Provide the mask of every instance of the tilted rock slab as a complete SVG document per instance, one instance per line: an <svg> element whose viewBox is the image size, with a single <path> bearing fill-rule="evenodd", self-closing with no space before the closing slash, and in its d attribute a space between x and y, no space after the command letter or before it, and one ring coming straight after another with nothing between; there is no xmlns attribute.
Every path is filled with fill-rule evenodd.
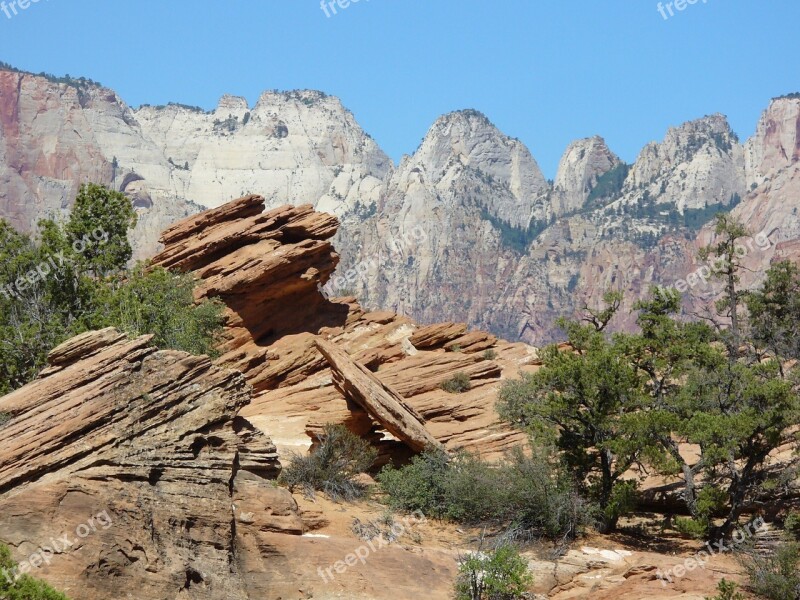
<svg viewBox="0 0 800 600"><path fill-rule="evenodd" d="M407 444L412 450L420 452L428 448L442 448L441 444L425 429L421 416L404 402L400 395L378 379L365 368L349 358L347 354L328 342L318 339L315 345L331 366L335 386L344 396L354 401L365 410L391 433Z"/></svg>

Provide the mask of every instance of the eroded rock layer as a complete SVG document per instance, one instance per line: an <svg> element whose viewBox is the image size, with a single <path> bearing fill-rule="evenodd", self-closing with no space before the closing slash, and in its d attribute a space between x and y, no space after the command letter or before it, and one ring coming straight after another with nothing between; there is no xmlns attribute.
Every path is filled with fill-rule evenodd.
<svg viewBox="0 0 800 600"><path fill-rule="evenodd" d="M310 206L285 206L260 214L264 200L257 196L247 196L180 222L165 232L161 239L166 249L152 260L154 264L193 272L200 278L198 297L219 298L228 306L226 335L219 364L243 372L255 391L254 401L241 412L285 448L306 447L326 423L346 423L354 432L391 445L397 441L361 408L348 402L333 383L330 367L315 345L320 338L329 341L402 395L411 410L420 414L431 434L448 448L465 447L493 458L522 441L523 436L500 422L494 408L499 379L534 361L536 351L522 344L507 344L483 332L468 332L466 326L448 323L419 328L407 318L384 312L365 312L353 298L327 298L320 290L330 278L339 260L328 239L336 233L337 221L332 216L314 211ZM444 392L440 386L459 372L469 376L472 389L459 395Z"/></svg>
<svg viewBox="0 0 800 600"><path fill-rule="evenodd" d="M0 399L0 410L11 417L2 429L3 445L0 455L0 538L10 545L17 561L52 552L47 561L29 561L36 576L44 578L74 599L137 598L245 599L249 597L241 572L242 553L237 550L237 520L248 511L247 521L262 529L302 534L303 526L291 495L270 483L280 470L275 447L269 439L236 413L250 401L251 388L240 373L213 365L208 358L152 348L148 335L132 340L112 328L79 336L56 348L49 357L50 367L34 382Z"/></svg>

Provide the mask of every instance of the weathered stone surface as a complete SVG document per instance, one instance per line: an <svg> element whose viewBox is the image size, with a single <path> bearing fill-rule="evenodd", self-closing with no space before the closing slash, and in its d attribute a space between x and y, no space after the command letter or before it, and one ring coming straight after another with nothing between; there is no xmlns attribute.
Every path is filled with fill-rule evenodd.
<svg viewBox="0 0 800 600"><path fill-rule="evenodd" d="M14 557L21 561L65 534L71 543L32 571L76 599L155 598L245 599L250 597L240 573L234 517L251 509L253 528L302 534L302 524L289 493L275 487L263 476L274 477L281 468L272 442L236 413L250 400L250 387L239 373L214 366L208 358L152 348L148 336L130 340L112 328L75 337L50 353L52 366L35 381L0 399L0 411L13 415L0 432L0 538L11 546ZM270 510L255 511L258 502L270 504Z"/></svg>
<svg viewBox="0 0 800 600"><path fill-rule="evenodd" d="M441 347L446 343L451 341L465 334L467 330L467 325L463 323L440 323L419 328L409 340L414 347L421 349L427 349Z"/></svg>
<svg viewBox="0 0 800 600"><path fill-rule="evenodd" d="M599 178L606 173L621 164L621 160L608 148L604 139L598 136L575 141L569 145L561 159L553 186L553 192L551 200L552 213L558 216L572 213L584 207L591 191L596 185Z"/></svg>
<svg viewBox="0 0 800 600"><path fill-rule="evenodd" d="M225 96L211 112L178 105L130 109L113 90L89 84L76 88L33 75L3 70L0 77L0 216L29 231L43 214L63 214L74 199L78 181L95 180L123 191L133 200L140 218L133 236L137 259L156 252L158 232L168 223L209 206L219 206L249 189L263 194L267 208L287 202L332 212L344 223L334 243L343 259L339 275L356 274L329 286L331 293L355 292L366 307L406 314L421 323L458 320L506 339L542 344L559 338L554 320L596 302L609 286L626 292L625 312L655 284L672 285L696 269L696 247L712 235L711 227L685 226L701 213L743 199L735 213L788 249L800 238L798 207L798 98L776 98L765 112L753 137L742 145L722 115L711 115L670 128L661 141L645 145L623 181L603 179L622 164L598 135L569 144L552 185L546 181L530 151L472 109L437 118L417 151L395 167L336 98L310 91L263 94L252 108L241 98ZM775 254L759 251L750 259L754 274L746 283L755 284ZM686 305L696 312L714 300L714 290L695 288ZM634 318L619 318L616 327L632 329ZM205 224L197 222L193 231L200 234Z"/></svg>

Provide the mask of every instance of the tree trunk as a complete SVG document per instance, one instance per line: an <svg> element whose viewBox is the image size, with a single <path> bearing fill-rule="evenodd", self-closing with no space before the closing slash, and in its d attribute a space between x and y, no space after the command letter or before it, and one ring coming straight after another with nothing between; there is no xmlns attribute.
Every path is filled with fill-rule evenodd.
<svg viewBox="0 0 800 600"><path fill-rule="evenodd" d="M608 450L601 450L601 462L602 478L601 483L600 506L603 514L602 515L599 531L604 534L614 531L618 525L619 516L616 512L609 514L608 510L613 494L614 478L612 472L612 458Z"/></svg>

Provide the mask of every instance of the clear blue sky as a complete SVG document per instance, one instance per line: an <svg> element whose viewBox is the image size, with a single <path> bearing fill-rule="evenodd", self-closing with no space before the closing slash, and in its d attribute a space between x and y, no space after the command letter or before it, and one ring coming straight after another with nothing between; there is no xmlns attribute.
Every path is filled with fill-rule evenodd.
<svg viewBox="0 0 800 600"><path fill-rule="evenodd" d="M623 159L632 161L644 143L662 138L667 127L714 112L726 113L739 136L748 137L771 97L800 90L800 1L788 0L699 0L665 21L653 0L363 0L326 18L318 0L39 0L9 19L0 11L0 59L25 70L87 76L113 88L130 104L178 102L212 108L224 92L245 96L253 104L263 89L319 89L340 97L360 123L394 159L413 151L436 117L461 107L482 110L502 131L527 143L548 177L554 176L558 160L570 140L600 133Z"/></svg>

